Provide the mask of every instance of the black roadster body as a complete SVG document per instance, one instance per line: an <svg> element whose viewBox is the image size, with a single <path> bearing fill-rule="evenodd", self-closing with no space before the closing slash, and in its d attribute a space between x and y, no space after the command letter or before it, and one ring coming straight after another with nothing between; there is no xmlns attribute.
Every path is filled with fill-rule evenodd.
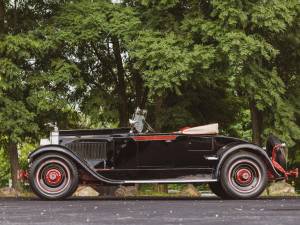
<svg viewBox="0 0 300 225"><path fill-rule="evenodd" d="M218 126L214 124L209 126L187 129L172 133L145 133L131 132L130 128L112 129L80 130L57 130L51 133L50 142L42 145L29 155L30 166L29 179L33 191L42 198L49 199L59 199L68 197L76 190L78 183L87 183L93 185L99 184L104 185L123 185L153 183L208 183L213 192L222 198L239 198L244 199L258 197L266 186L268 181L285 179L289 175L296 175L292 172L287 172L285 166L286 162L283 145L276 138L270 139L275 143L269 143L269 149L265 150L258 146L240 139L218 135L216 130L210 128Z"/></svg>

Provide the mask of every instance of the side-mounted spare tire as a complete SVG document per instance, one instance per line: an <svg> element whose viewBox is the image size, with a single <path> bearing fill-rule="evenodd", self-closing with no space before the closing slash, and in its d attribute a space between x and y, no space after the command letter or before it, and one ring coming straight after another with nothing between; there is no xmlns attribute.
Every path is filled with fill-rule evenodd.
<svg viewBox="0 0 300 225"><path fill-rule="evenodd" d="M275 160L277 162L285 169L287 168L287 149L283 147L281 147L276 151ZM276 136L272 135L270 135L267 140L266 145L266 150L269 157L272 157L273 148L277 145L282 144L282 142Z"/></svg>
<svg viewBox="0 0 300 225"><path fill-rule="evenodd" d="M61 154L46 153L42 155L35 159L30 167L29 172L29 182L32 189L34 193L42 199L57 200L66 198L72 195L75 191L78 185L79 179L77 168L75 164L67 157Z"/></svg>

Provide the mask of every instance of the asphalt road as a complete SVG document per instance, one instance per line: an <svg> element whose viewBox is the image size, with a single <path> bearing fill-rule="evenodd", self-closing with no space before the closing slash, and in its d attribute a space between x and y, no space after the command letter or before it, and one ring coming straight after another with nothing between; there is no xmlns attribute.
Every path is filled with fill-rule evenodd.
<svg viewBox="0 0 300 225"><path fill-rule="evenodd" d="M64 225L95 224L99 225L106 224L128 224L133 225L138 224L153 225L176 224L197 225L201 224L244 225L252 224L271 225L300 225L300 199L262 199L241 201L239 200L227 200L223 201L216 198L202 198L198 199L175 199L146 200L141 199L137 200L104 199L72 199L65 201L52 201L9 199L0 199L0 225L13 224L39 224L46 225L59 224Z"/></svg>

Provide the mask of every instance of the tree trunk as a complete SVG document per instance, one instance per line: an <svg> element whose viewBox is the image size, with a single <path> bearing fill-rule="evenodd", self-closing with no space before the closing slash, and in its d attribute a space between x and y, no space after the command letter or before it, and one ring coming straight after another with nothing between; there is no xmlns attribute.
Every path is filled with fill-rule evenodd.
<svg viewBox="0 0 300 225"><path fill-rule="evenodd" d="M155 98L154 115L155 118L154 129L156 132L161 132L162 125L161 123L160 116L162 111L163 101L163 96L156 96Z"/></svg>
<svg viewBox="0 0 300 225"><path fill-rule="evenodd" d="M12 183L12 188L14 188L16 190L20 191L21 188L20 185L18 178L19 164L18 154L17 145L15 142L10 142L7 147L8 153L9 158L11 175Z"/></svg>
<svg viewBox="0 0 300 225"><path fill-rule="evenodd" d="M161 113L163 104L163 100L164 100L163 96L156 96L155 99L154 115L155 117L154 130L157 132L161 132L162 126L160 118ZM168 185L166 184L155 184L154 187L154 191L158 192L167 193L168 191Z"/></svg>
<svg viewBox="0 0 300 225"><path fill-rule="evenodd" d="M13 17L13 24L15 33L19 32L18 31L17 27L18 25L17 21L18 19L17 5L17 1L19 0L14 0L14 4Z"/></svg>
<svg viewBox="0 0 300 225"><path fill-rule="evenodd" d="M157 192L164 193L168 193L168 185L166 184L155 184L153 187L154 191Z"/></svg>
<svg viewBox="0 0 300 225"><path fill-rule="evenodd" d="M147 98L147 90L144 86L144 80L143 80L141 75L139 72L132 68L131 70L132 76L133 74L134 81L135 95L136 107L141 107L139 108L144 109L145 107L146 102Z"/></svg>
<svg viewBox="0 0 300 225"><path fill-rule="evenodd" d="M251 114L252 133L252 142L257 145L261 146L262 145L262 141L261 137L262 133L262 115L260 111L258 110L254 101L251 101L249 105Z"/></svg>
<svg viewBox="0 0 300 225"><path fill-rule="evenodd" d="M128 97L126 91L125 75L125 71L123 65L119 40L115 37L113 37L112 40L113 46L113 50L115 58L117 69L117 86L116 84L119 101L119 108L118 106L119 116L120 126L125 127L129 126L128 125L129 114L128 105Z"/></svg>
<svg viewBox="0 0 300 225"><path fill-rule="evenodd" d="M3 0L0 0L0 35L4 33L5 31L5 22L4 24L5 20L5 4Z"/></svg>

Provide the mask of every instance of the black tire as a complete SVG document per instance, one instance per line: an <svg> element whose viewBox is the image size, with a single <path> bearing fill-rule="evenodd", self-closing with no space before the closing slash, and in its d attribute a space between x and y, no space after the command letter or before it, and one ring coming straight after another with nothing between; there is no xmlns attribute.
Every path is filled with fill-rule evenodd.
<svg viewBox="0 0 300 225"><path fill-rule="evenodd" d="M248 152L239 152L229 157L223 164L220 171L220 182L225 192L230 198L237 199L249 199L258 197L265 189L268 181L266 165L260 157L252 153Z"/></svg>
<svg viewBox="0 0 300 225"><path fill-rule="evenodd" d="M279 163L282 167L286 169L287 167L287 156L286 158L287 152L285 152L288 150L283 147L281 147L276 153L275 157L275 161ZM272 135L270 135L267 140L266 147L267 154L268 154L270 158L272 156L272 152L275 145L282 144L282 143L276 136Z"/></svg>
<svg viewBox="0 0 300 225"><path fill-rule="evenodd" d="M212 192L216 195L222 199L226 199L230 198L229 196L224 190L222 186L219 182L212 182L214 183L209 183L209 186Z"/></svg>
<svg viewBox="0 0 300 225"><path fill-rule="evenodd" d="M78 171L76 165L68 158L63 155L59 154L48 153L42 155L34 160L29 170L29 182L32 189L34 193L38 196L43 199L54 200L59 200L64 199L72 195L75 191L78 185L79 180Z"/></svg>

